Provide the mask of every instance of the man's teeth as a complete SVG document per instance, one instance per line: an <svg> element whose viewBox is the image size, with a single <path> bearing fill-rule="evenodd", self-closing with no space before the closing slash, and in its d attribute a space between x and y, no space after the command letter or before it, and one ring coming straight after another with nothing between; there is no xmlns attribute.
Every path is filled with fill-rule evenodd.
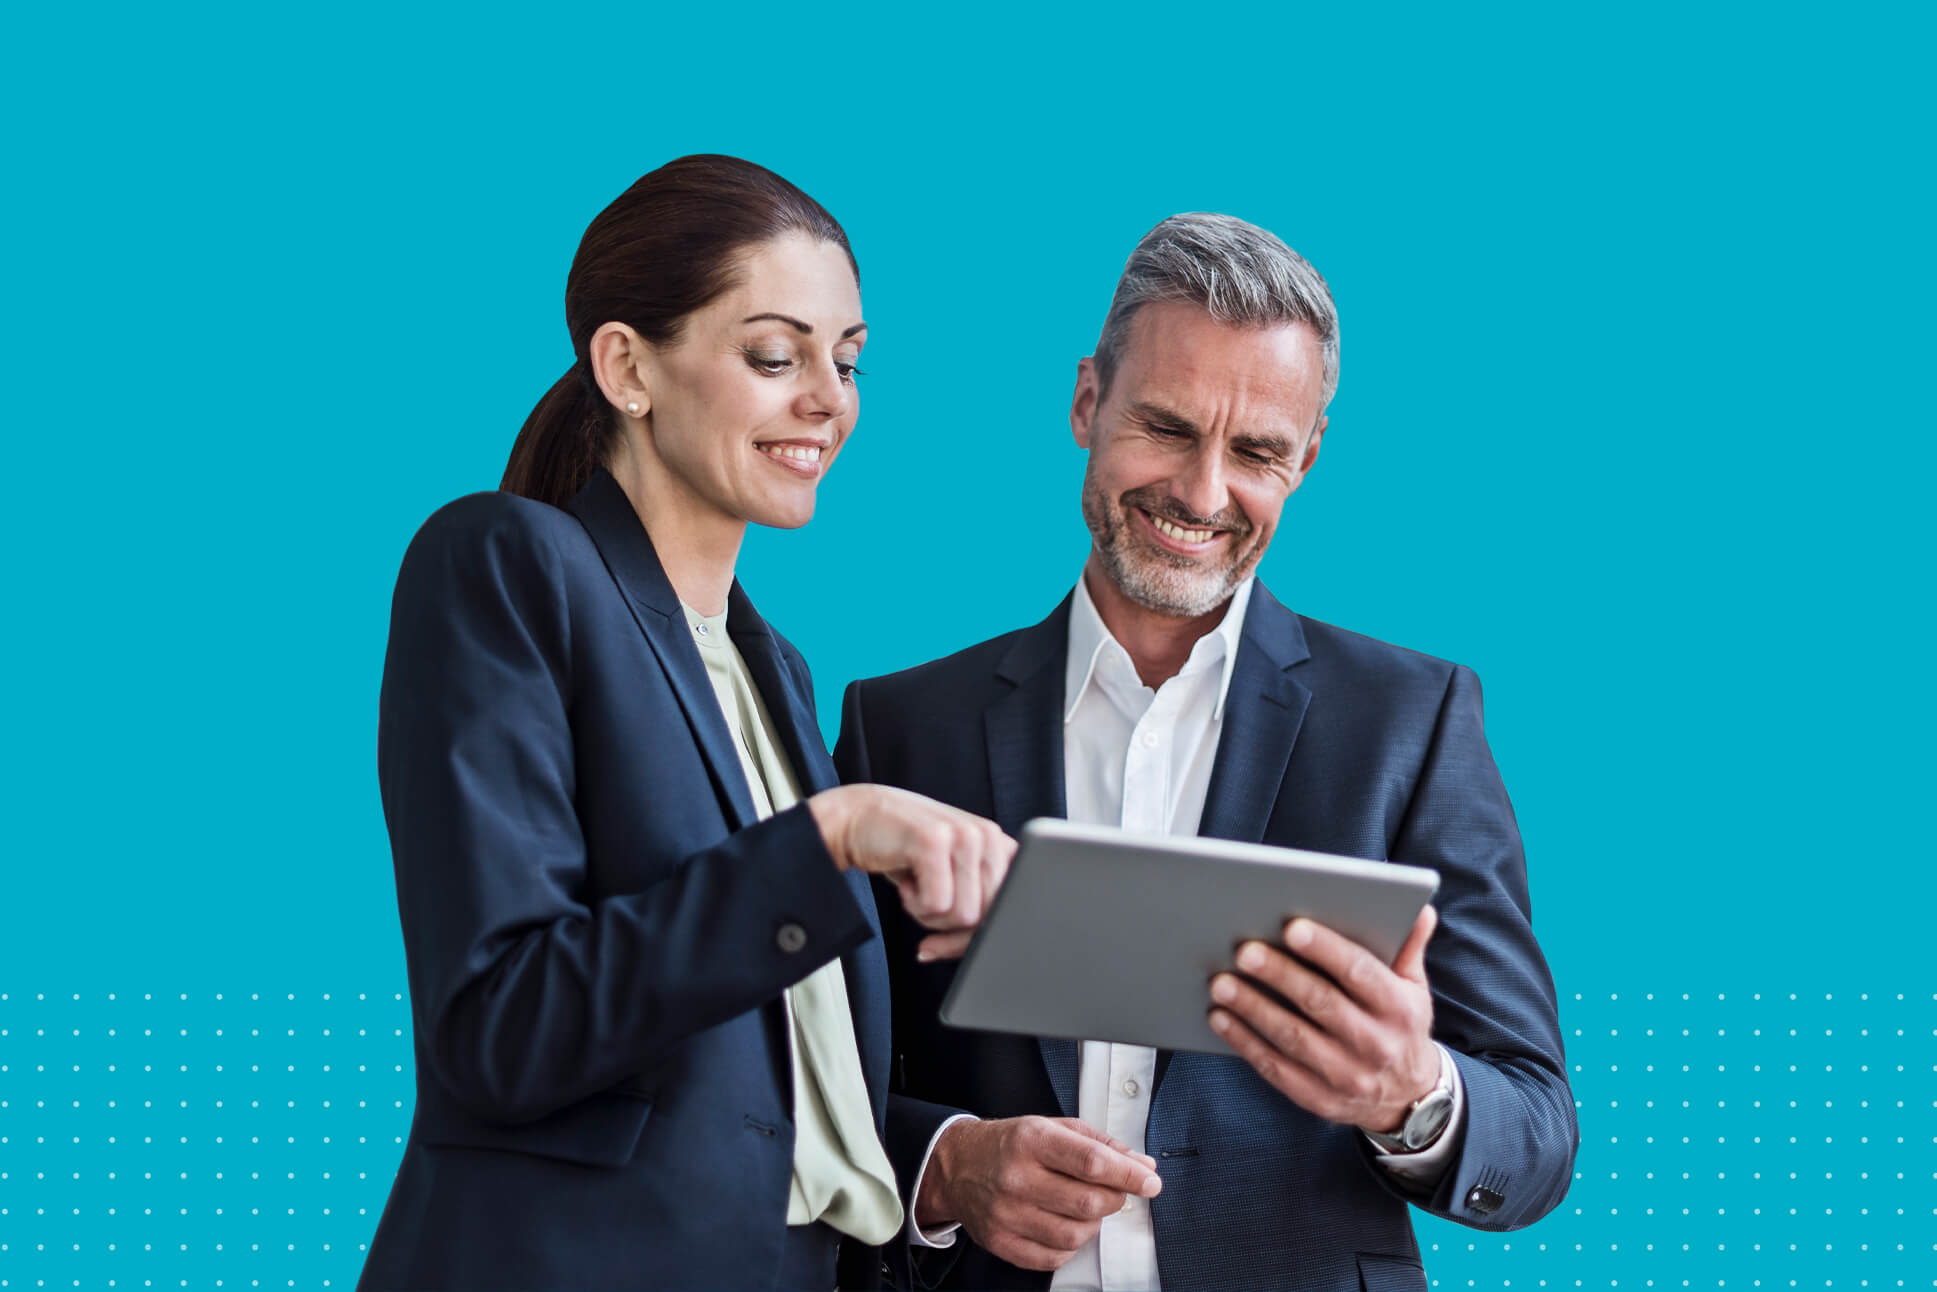
<svg viewBox="0 0 1937 1292"><path fill-rule="evenodd" d="M771 456L788 458L811 463L819 463L822 450L817 446L775 445L756 444L758 450Z"/></svg>
<svg viewBox="0 0 1937 1292"><path fill-rule="evenodd" d="M1154 526L1162 533L1179 541L1191 543L1205 542L1215 536L1216 531L1210 530L1184 529L1154 515L1150 517Z"/></svg>

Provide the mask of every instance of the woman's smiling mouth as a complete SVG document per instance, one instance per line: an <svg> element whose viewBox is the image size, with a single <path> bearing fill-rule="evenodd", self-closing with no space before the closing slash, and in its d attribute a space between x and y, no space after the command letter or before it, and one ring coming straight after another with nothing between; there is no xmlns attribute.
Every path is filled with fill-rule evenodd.
<svg viewBox="0 0 1937 1292"><path fill-rule="evenodd" d="M819 475L823 449L821 444L808 441L780 441L767 443L755 443L755 449L784 468L805 476Z"/></svg>

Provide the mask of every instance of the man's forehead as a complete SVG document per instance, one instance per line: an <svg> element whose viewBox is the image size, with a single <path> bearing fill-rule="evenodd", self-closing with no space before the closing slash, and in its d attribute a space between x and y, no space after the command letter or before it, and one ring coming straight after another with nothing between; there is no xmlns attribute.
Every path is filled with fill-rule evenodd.
<svg viewBox="0 0 1937 1292"><path fill-rule="evenodd" d="M1164 310L1170 317L1155 317L1147 329L1134 329L1112 382L1129 412L1147 419L1158 414L1202 429L1238 417L1247 428L1259 431L1301 432L1317 415L1322 382L1322 357L1314 332L1302 322L1256 326L1233 326L1218 323L1202 310L1165 303L1148 311Z"/></svg>
<svg viewBox="0 0 1937 1292"><path fill-rule="evenodd" d="M1127 342L1119 359L1119 369L1130 385L1155 393L1170 390L1176 397L1249 395L1267 402L1302 405L1313 400L1322 383L1322 350L1314 330L1302 321L1256 325L1220 323L1194 304L1163 302L1144 307L1132 319Z"/></svg>

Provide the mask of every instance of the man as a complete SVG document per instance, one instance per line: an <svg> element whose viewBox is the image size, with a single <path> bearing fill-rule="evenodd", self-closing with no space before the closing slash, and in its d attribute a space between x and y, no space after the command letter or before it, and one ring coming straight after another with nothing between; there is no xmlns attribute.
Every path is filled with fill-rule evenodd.
<svg viewBox="0 0 1937 1292"><path fill-rule="evenodd" d="M1229 217L1193 213L1162 222L1131 255L1092 356L1080 362L1070 416L1076 442L1089 453L1081 505L1094 545L1074 592L1044 622L847 692L837 762L844 778L901 785L993 818L1011 834L1035 816L1268 843L1435 867L1441 887L1391 967L1310 920L1290 923L1278 945L1247 944L1207 987L1205 1008L1241 1058L954 1031L936 1021L954 963L917 958L918 929L890 916L884 931L893 985L896 1059L888 1136L910 1215L908 1276L916 1283L995 1288L1426 1287L1407 1203L1478 1228L1510 1229L1540 1218L1565 1195L1578 1138L1549 973L1532 934L1524 861L1512 810L1484 738L1478 681L1469 670L1299 617L1253 578L1287 500L1316 463L1338 374L1338 324L1328 289L1315 270L1270 233Z"/></svg>

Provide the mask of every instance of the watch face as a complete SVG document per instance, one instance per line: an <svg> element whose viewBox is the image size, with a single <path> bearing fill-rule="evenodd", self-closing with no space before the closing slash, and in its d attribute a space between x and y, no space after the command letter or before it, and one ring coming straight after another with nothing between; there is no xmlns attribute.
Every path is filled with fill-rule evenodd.
<svg viewBox="0 0 1937 1292"><path fill-rule="evenodd" d="M1409 1149L1417 1150L1431 1143L1445 1127L1452 1111L1453 1102L1450 1093L1436 1091L1418 1105L1402 1129L1402 1138Z"/></svg>

